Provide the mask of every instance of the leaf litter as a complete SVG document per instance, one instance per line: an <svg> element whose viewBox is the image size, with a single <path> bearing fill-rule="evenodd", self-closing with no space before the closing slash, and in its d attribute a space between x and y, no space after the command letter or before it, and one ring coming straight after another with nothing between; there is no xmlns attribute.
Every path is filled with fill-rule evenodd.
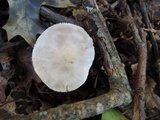
<svg viewBox="0 0 160 120"><path fill-rule="evenodd" d="M0 101L3 106L1 110L7 114L26 114L26 115L35 111L43 110L63 104L71 103L85 99L91 98L97 96L106 92L109 88L108 82L104 82L107 77L106 73L101 69L102 65L101 56L98 50L97 55L89 76L87 83L83 86L77 90L73 92L65 94L52 91L45 86L41 81L34 71L31 60L32 48L36 40L36 36L42 33L46 28L40 23L44 23L43 19L39 20L39 11L42 4L51 5L56 12L61 13L64 8L67 12L68 7L74 7L69 10L74 12L68 12L65 17L71 18L81 22L85 20L87 15L83 9L76 9L76 5L72 3L68 0L65 2L62 0L54 2L50 0L42 0L38 1L30 0L27 1L23 0L8 0L10 8L9 7L10 13L9 19L6 24L8 5L3 5L6 7L2 10L6 13L2 15L0 10L0 16L4 16L6 17L0 17L0 23L3 28L7 31L8 37L7 37L1 27L1 34L0 39L3 40L0 44L0 61L1 65L0 72ZM104 10L104 15L106 15L109 28L112 37L116 39L115 44L120 55L123 63L125 64L127 74L129 78L132 78L136 72L136 67L133 65L136 64L138 59L136 51L137 49L134 44L132 36L130 30L128 28L133 20L126 18L121 19L116 16L113 12L107 14ZM150 111L146 114L148 114L148 118L152 119L156 116L158 116L157 111L159 111L159 97L154 91L160 89L156 89L156 84L152 78L155 74L150 71L147 76L146 97L146 108ZM155 17L151 17L151 21L156 25L155 28L159 36L159 24L158 24L160 20L158 11L160 10L158 5L159 1L155 0L151 5L149 0L147 4L149 8L149 15ZM109 3L104 0L100 0L98 3L103 5L107 7ZM123 1L119 6L119 11L124 13ZM138 22L142 22L139 13L137 12L136 20L138 20ZM18 35L22 36L23 38L16 37L14 37ZM98 81L96 87L95 84L96 80ZM153 62L151 57L149 62ZM136 5L135 1L133 5L137 6ZM8 38L9 42L5 40ZM98 118L94 119L100 119L100 115ZM120 16L119 12L117 14ZM51 23L49 20L49 24ZM134 84L133 87L134 90Z"/></svg>
<svg viewBox="0 0 160 120"><path fill-rule="evenodd" d="M34 35L40 34L46 29L40 24L39 17L39 10L41 5L44 4L51 5L57 7L76 6L73 4L68 0L53 0L55 1L49 0L38 0L40 1L34 0L18 0L20 1L14 0L8 0L10 8L10 15L9 19L3 28L7 30L8 34L8 38L10 39L17 35L21 35L32 47L34 45L36 38L36 36Z"/></svg>

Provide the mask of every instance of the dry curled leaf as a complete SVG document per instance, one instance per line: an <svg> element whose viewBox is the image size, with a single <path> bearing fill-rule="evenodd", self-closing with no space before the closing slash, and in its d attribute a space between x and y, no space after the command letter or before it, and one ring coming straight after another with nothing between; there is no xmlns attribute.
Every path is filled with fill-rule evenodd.
<svg viewBox="0 0 160 120"><path fill-rule="evenodd" d="M39 10L41 5L43 4L47 5L51 5L55 7L62 7L62 8L70 6L75 7L75 5L68 0L37 0L39 1L31 0L8 0L10 8L10 14L8 22L5 24L4 29L6 29L8 34L8 38L10 39L17 35L21 35L31 46L33 46L36 40L36 35L42 33L42 30L43 32L45 28L43 28L39 20Z"/></svg>

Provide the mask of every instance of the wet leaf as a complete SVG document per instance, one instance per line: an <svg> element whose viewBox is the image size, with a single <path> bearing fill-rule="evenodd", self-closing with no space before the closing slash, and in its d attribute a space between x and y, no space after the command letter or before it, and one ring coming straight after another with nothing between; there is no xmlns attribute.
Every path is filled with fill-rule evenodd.
<svg viewBox="0 0 160 120"><path fill-rule="evenodd" d="M61 7L76 6L73 4L68 0L31 0L8 0L10 8L10 14L9 19L7 23L4 27L4 29L6 29L8 33L8 38L10 39L15 36L17 35L21 35L31 46L33 46L36 40L36 35L42 33L42 30L43 32L45 28L42 27L40 22L39 19L39 11L40 7L42 4L51 5L55 7Z"/></svg>
<svg viewBox="0 0 160 120"><path fill-rule="evenodd" d="M121 112L114 108L115 109L111 109L106 111L102 114L102 119L100 120L128 120Z"/></svg>

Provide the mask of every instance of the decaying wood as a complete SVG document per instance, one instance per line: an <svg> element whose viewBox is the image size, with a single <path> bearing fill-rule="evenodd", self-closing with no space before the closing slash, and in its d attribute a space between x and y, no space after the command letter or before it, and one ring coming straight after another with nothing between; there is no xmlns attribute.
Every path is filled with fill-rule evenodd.
<svg viewBox="0 0 160 120"><path fill-rule="evenodd" d="M146 36L143 31L142 36L143 37L140 37L139 32L139 31L136 26L134 22L131 25L131 27L133 35L136 45L137 47L138 45L138 55L139 57L138 62L137 73L136 80L135 85L136 83L135 88L134 100L133 103L134 101L133 112L133 120L144 120L146 119L145 108L145 93L146 77L146 71L147 57L147 53L146 40ZM127 12L129 17L132 17L129 7L127 7Z"/></svg>
<svg viewBox="0 0 160 120"><path fill-rule="evenodd" d="M104 111L111 108L118 107L124 105L128 105L131 101L131 91L126 74L124 69L124 65L121 62L117 51L110 34L106 25L103 17L99 9L95 0L87 0L87 1L91 6L87 6L87 4L85 4L87 10L88 8L92 11L89 11L92 16L93 16L95 24L96 25L98 29L97 34L98 39L94 42L98 42L98 44L103 56L104 67L109 76L110 87L110 91L107 93L91 99L85 100L71 104L66 104L59 106L56 108L51 108L45 111L37 112L30 114L26 116L24 115L17 115L12 118L12 119L17 120L36 120L34 119L43 120L73 120L77 120L87 118L96 115L100 114Z"/></svg>

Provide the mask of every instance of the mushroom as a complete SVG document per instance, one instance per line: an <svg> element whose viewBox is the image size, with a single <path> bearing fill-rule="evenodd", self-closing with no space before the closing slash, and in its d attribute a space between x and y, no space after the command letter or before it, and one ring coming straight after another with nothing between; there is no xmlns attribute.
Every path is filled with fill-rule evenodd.
<svg viewBox="0 0 160 120"><path fill-rule="evenodd" d="M32 58L33 64L35 71L39 77L40 77L44 84L45 84L51 89L58 92L67 92L75 90L85 83L86 79L87 79L90 68L94 59L95 53L92 39L82 27L73 24L67 23L60 23L52 26L46 29L39 37L33 49Z"/></svg>

